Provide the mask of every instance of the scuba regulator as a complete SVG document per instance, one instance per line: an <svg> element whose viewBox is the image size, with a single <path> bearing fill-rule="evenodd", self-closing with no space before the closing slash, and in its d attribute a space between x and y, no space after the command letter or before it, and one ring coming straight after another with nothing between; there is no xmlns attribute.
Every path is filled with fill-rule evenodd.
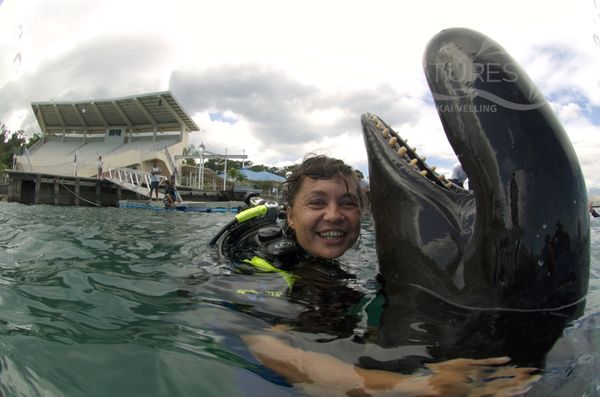
<svg viewBox="0 0 600 397"><path fill-rule="evenodd" d="M266 200L256 196L248 196L245 200L249 208L240 212L217 233L208 244L212 246L216 244L219 260L226 258L236 263L246 263L262 271L278 271L281 266L290 259L296 258L300 253L294 240L285 236L282 229L282 223L278 219L285 219L285 210L276 201Z"/></svg>
<svg viewBox="0 0 600 397"><path fill-rule="evenodd" d="M279 204L274 201L261 199L260 197L250 196L246 201L248 208L240 212L215 235L209 243L212 246L218 243L218 252L220 256L223 254L223 246L233 243L241 238L249 232L255 231L261 227L270 224L276 224L280 208Z"/></svg>

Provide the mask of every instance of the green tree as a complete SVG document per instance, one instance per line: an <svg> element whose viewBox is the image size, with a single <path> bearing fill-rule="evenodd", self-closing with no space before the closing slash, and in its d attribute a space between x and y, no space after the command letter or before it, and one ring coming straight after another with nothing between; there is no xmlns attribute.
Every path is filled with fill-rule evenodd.
<svg viewBox="0 0 600 397"><path fill-rule="evenodd" d="M40 134L36 133L34 133L32 137L27 140L26 146L27 148L31 148L34 144L41 140L42 136Z"/></svg>
<svg viewBox="0 0 600 397"><path fill-rule="evenodd" d="M191 144L183 148L182 154L185 156L191 156L195 155L198 151L198 149L192 144ZM183 160L183 164L194 166L196 165L194 159L189 158Z"/></svg>
<svg viewBox="0 0 600 397"><path fill-rule="evenodd" d="M205 161L204 166L216 172L224 169L224 159L218 158L212 158Z"/></svg>
<svg viewBox="0 0 600 397"><path fill-rule="evenodd" d="M266 171L283 177L287 171L290 171L297 166L297 164L293 164L295 165L291 165L282 167L277 167L261 165L254 165L248 168L250 169L250 170L258 172Z"/></svg>
<svg viewBox="0 0 600 397"><path fill-rule="evenodd" d="M206 167L218 172L224 169L225 158L212 158L205 161L205 167ZM244 168L252 168L252 161L247 160L243 162L236 160L227 160L227 166L228 170L231 169L235 169L239 170L242 169L242 165L244 165Z"/></svg>
<svg viewBox="0 0 600 397"><path fill-rule="evenodd" d="M299 164L292 164L294 165L290 165L282 167L279 168L279 172L277 174L285 177L285 174L289 171L293 171L297 166L298 168Z"/></svg>
<svg viewBox="0 0 600 397"><path fill-rule="evenodd" d="M235 183L238 182L243 182L247 180L247 177L237 169L233 168L228 168L227 173L228 177L232 184L232 194L234 191Z"/></svg>
<svg viewBox="0 0 600 397"><path fill-rule="evenodd" d="M24 131L20 130L12 133L3 123L0 128L0 173L4 172L4 170L12 166L12 158L15 153L20 153L26 143L26 139L24 135Z"/></svg>

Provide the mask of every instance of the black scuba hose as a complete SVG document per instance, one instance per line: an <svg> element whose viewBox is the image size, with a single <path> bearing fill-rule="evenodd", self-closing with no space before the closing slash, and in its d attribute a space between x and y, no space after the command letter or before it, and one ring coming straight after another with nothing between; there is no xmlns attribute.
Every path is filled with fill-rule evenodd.
<svg viewBox="0 0 600 397"><path fill-rule="evenodd" d="M223 227L213 238L209 243L210 246L213 246L222 235L232 226L237 223L237 219L235 218L234 218Z"/></svg>

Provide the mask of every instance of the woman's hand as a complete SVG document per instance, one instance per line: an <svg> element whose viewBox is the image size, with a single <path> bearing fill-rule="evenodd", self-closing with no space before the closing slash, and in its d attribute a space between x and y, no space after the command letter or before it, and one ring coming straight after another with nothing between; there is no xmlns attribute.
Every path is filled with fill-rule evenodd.
<svg viewBox="0 0 600 397"><path fill-rule="evenodd" d="M428 382L437 393L433 395L452 396L518 396L525 394L541 376L533 373L538 370L534 368L505 366L510 360L507 356L487 359L467 359L461 358L427 365L432 373Z"/></svg>
<svg viewBox="0 0 600 397"><path fill-rule="evenodd" d="M503 366L510 360L505 357L476 360L472 359L458 359L427 365L432 374L416 375L406 375L380 370L366 370L344 362L326 354L306 351L288 345L271 335L247 335L242 337L255 357L267 367L277 372L290 382L301 386L304 391L315 396L424 396L516 396L523 395L541 376L532 374L537 369Z"/></svg>

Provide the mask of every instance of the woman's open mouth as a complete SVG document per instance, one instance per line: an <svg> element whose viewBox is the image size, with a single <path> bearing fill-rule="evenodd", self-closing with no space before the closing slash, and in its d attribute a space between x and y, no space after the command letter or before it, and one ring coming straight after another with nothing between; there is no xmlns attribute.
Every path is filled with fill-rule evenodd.
<svg viewBox="0 0 600 397"><path fill-rule="evenodd" d="M326 231L317 232L318 235L322 238L326 240L337 240L344 236L345 232L338 230L324 230Z"/></svg>

